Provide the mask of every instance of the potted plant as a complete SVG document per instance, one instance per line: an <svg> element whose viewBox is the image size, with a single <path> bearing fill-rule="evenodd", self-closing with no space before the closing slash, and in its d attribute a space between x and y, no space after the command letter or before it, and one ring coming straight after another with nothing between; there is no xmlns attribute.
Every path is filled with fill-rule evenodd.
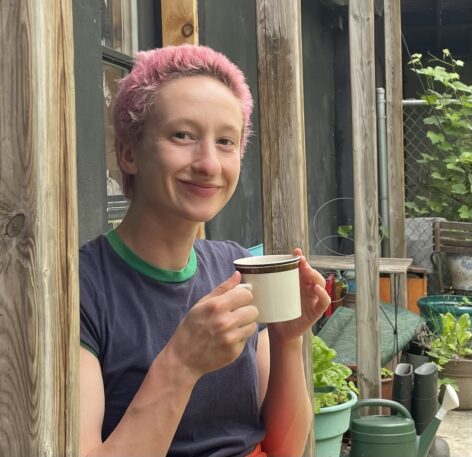
<svg viewBox="0 0 472 457"><path fill-rule="evenodd" d="M464 295L428 295L420 298L417 302L419 308L422 316L425 318L428 326L431 330L440 329L441 327L441 314L450 313L455 316L459 316L463 314L468 314L472 317L472 298Z"/></svg>
<svg viewBox="0 0 472 457"><path fill-rule="evenodd" d="M392 400L393 376L393 372L389 368L385 367L381 367L380 371L381 379L381 399ZM357 389L357 365L353 365L349 364L348 367L352 370L352 374L349 376L348 380L353 382ZM383 414L389 414L390 411L387 407L381 410Z"/></svg>
<svg viewBox="0 0 472 457"><path fill-rule="evenodd" d="M405 351L406 362L412 365L413 371L421 365L430 361L431 359L428 353L431 347L431 344L435 336L429 326L424 322L419 325L415 331L415 335L409 343L407 348Z"/></svg>
<svg viewBox="0 0 472 457"><path fill-rule="evenodd" d="M314 335L312 339L314 398L316 453L317 457L340 456L343 434L348 430L349 426L351 408L357 402L357 387L348 379L353 371L345 365L332 361L336 356L336 352L327 346L321 338Z"/></svg>
<svg viewBox="0 0 472 457"><path fill-rule="evenodd" d="M432 342L431 347L428 353L438 366L441 378L446 378L452 381L457 388L460 403L459 410L472 410L472 332L470 328L471 322L469 314L463 314L457 317L450 313L441 314L441 327L439 332Z"/></svg>

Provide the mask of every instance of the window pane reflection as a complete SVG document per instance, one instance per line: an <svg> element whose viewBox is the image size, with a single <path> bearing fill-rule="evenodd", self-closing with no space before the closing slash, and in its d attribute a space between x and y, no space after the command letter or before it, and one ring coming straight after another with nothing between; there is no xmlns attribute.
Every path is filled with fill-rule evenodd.
<svg viewBox="0 0 472 457"><path fill-rule="evenodd" d="M103 82L104 104L105 136L105 148L107 172L106 180L107 178L108 212L108 218L110 226L116 226L123 217L129 202L122 196L122 180L121 173L116 160L114 138L114 132L112 119L111 104L118 87L118 80L127 74L127 70L118 67L103 61Z"/></svg>
<svg viewBox="0 0 472 457"><path fill-rule="evenodd" d="M101 17L102 45L131 56L137 49L137 4L136 0L101 0Z"/></svg>
<svg viewBox="0 0 472 457"><path fill-rule="evenodd" d="M104 104L105 132L105 139L107 174L108 183L107 187L109 195L115 195L121 193L121 173L116 161L114 139L114 132L112 120L111 103L113 98L117 91L118 85L118 80L122 78L128 71L105 62L103 64L103 82Z"/></svg>

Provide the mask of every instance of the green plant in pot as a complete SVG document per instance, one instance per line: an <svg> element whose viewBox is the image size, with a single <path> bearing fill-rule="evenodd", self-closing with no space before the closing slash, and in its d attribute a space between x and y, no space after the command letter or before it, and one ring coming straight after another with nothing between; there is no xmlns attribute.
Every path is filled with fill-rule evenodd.
<svg viewBox="0 0 472 457"><path fill-rule="evenodd" d="M457 387L460 404L458 409L465 410L472 410L472 332L470 328L471 322L469 314L463 314L457 317L450 313L441 314L441 327L436 337L432 341L430 349L428 353L437 364L440 371L440 377L451 381Z"/></svg>
<svg viewBox="0 0 472 457"><path fill-rule="evenodd" d="M317 457L322 457L340 454L342 437L349 427L350 413L351 407L357 402L357 387L348 379L353 371L345 365L335 362L336 352L327 346L319 336L312 336L313 375L316 451Z"/></svg>
<svg viewBox="0 0 472 457"><path fill-rule="evenodd" d="M414 54L409 63L413 71L419 75L424 84L424 89L421 98L432 108L431 115L425 118L424 122L428 127L427 136L431 143L428 151L422 153L419 162L429 171L423 175L425 182L418 188L423 189L414 200L405 204L412 216L433 216L438 215L452 221L472 221L472 85L461 83L458 71L464 65L462 61L452 57L448 49L444 49L442 59L433 56L426 64L421 54Z"/></svg>

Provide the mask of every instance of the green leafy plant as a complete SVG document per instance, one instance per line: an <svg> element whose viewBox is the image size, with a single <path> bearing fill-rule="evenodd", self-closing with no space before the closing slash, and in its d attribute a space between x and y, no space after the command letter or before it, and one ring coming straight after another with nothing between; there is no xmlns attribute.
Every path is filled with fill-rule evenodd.
<svg viewBox="0 0 472 457"><path fill-rule="evenodd" d="M344 365L333 361L336 356L336 351L328 347L320 337L313 335L312 340L313 374L313 382L315 391L314 396L314 412L319 413L321 408L335 405L347 402L350 398L350 391L358 392L353 382L347 380L352 373L351 369Z"/></svg>
<svg viewBox="0 0 472 457"><path fill-rule="evenodd" d="M472 300L470 300L467 296L463 296L461 303L458 304L458 306L472 306Z"/></svg>
<svg viewBox="0 0 472 457"><path fill-rule="evenodd" d="M337 227L337 233L340 237L345 238L353 238L354 234L353 224L349 224L347 225L341 225ZM389 234L388 233L388 227L387 227L381 223L379 225L379 237L382 241L383 238L388 239Z"/></svg>
<svg viewBox="0 0 472 457"><path fill-rule="evenodd" d="M469 314L463 314L456 318L452 313L441 314L441 332L431 343L428 353L437 364L439 369L442 369L447 362L460 359L472 359L472 333L470 330L471 322Z"/></svg>
<svg viewBox="0 0 472 457"><path fill-rule="evenodd" d="M472 221L472 86L461 82L458 70L465 64L460 60L454 59L448 50L444 48L442 59L433 56L425 64L422 54L413 54L409 64L414 72L422 77L424 91L421 97L432 109L432 114L423 120L428 127L427 136L430 141L431 147L427 152L423 152L419 161L429 172L429 181L422 183L422 191L411 201L405 204L411 216L429 216L440 215L451 221Z"/></svg>
<svg viewBox="0 0 472 457"><path fill-rule="evenodd" d="M393 371L385 367L382 367L381 370L381 378L386 379L392 378L393 376Z"/></svg>

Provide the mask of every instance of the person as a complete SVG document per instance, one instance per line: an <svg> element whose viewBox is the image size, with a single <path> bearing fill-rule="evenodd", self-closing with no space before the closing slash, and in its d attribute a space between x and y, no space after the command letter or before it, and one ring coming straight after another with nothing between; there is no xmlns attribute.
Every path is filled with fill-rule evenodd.
<svg viewBox="0 0 472 457"><path fill-rule="evenodd" d="M322 314L329 303L322 276L311 268L298 247L292 252L302 256L299 268L303 312L300 319L258 327L250 290L236 287L241 279L232 261L251 254L236 243L197 239L198 226L214 217L231 198L239 177L241 161L251 130L252 97L241 71L222 54L204 46L182 45L137 53L132 71L121 81L113 108L117 159L123 174L123 189L131 203L121 225L80 247L81 350L80 355L80 456L256 457L269 456L295 457L303 453L313 414L305 382L302 352L302 336Z"/></svg>

